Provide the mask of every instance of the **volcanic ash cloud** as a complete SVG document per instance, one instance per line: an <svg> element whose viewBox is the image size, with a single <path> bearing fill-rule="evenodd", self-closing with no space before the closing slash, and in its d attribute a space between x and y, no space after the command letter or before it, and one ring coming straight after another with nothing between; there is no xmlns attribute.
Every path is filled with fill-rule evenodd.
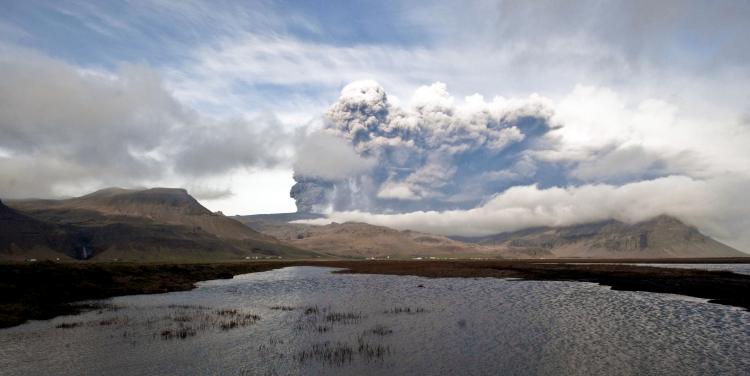
<svg viewBox="0 0 750 376"><path fill-rule="evenodd" d="M439 82L416 90L407 109L390 102L384 88L374 81L356 81L344 87L338 100L326 111L323 129L310 134L300 148L295 165L295 185L290 192L301 212L316 212L358 210L373 212L394 212L470 208L510 186L542 181L540 162L533 157L534 150L546 148L549 141L543 137L553 128L550 120L553 114L549 100L535 95L522 100L511 100L499 97L486 101L479 95L469 96L460 104L449 94L445 84Z"/></svg>

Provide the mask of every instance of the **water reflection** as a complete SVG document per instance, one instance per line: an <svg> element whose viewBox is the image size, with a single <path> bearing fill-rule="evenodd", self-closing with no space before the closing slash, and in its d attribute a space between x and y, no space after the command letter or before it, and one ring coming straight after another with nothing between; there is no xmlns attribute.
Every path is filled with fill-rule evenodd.
<svg viewBox="0 0 750 376"><path fill-rule="evenodd" d="M96 311L0 330L0 368L5 375L60 374L497 374L522 375L737 374L750 374L750 313L738 309L660 294L614 291L593 284L570 282L510 281L487 278L463 279L428 279L416 277L332 274L328 268L292 267L274 271L244 275L231 280L203 282L194 291L123 297L108 300Z"/></svg>

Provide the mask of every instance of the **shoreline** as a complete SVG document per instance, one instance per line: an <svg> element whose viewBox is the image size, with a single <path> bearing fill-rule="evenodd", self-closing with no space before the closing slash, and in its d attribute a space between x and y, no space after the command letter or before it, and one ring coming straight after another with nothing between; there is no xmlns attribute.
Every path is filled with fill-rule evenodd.
<svg viewBox="0 0 750 376"><path fill-rule="evenodd" d="M344 269L336 273L403 275L409 275L433 278L473 278L478 277L517 278L525 280L594 282L618 290L679 294L704 299L714 303L735 306L750 311L750 276L723 271L709 271L694 269L664 268L630 264L701 263L750 263L750 259L741 259L581 260L577 259L555 260L403 260L294 260L197 263L62 263L47 262L0 264L0 328L12 327L33 319L42 320L79 312L91 307L74 303L126 295L161 293L194 289L197 282L216 279L227 279L237 275L271 270L291 266L324 266Z"/></svg>

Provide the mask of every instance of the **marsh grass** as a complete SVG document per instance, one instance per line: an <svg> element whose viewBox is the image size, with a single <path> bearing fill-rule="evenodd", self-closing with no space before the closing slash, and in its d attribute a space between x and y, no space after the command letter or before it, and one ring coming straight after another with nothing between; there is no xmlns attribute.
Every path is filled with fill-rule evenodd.
<svg viewBox="0 0 750 376"><path fill-rule="evenodd" d="M56 324L56 328L61 329L70 329L79 327L84 325L84 323L82 322L71 322L69 323L61 323L57 325Z"/></svg>
<svg viewBox="0 0 750 376"><path fill-rule="evenodd" d="M322 334L333 330L334 324L351 324L358 323L363 317L362 313L350 312L333 312L330 307L320 307L316 305L301 308L301 313L298 317L293 329L297 332L309 331L315 333Z"/></svg>
<svg viewBox="0 0 750 376"><path fill-rule="evenodd" d="M194 310L210 310L211 308L203 306L197 305L184 305L172 304L167 306L167 308L172 309Z"/></svg>
<svg viewBox="0 0 750 376"><path fill-rule="evenodd" d="M275 305L277 306L271 306L270 309L272 310L289 311L293 311L295 308L291 306Z"/></svg>
<svg viewBox="0 0 750 376"><path fill-rule="evenodd" d="M284 344L284 341L281 339L277 337L270 337L269 340L269 344L273 346Z"/></svg>
<svg viewBox="0 0 750 376"><path fill-rule="evenodd" d="M172 316L172 320L176 322L189 322L193 321L193 317L192 317L188 315L178 315L173 317Z"/></svg>
<svg viewBox="0 0 750 376"><path fill-rule="evenodd" d="M301 363L312 361L316 361L333 366L341 366L352 362L355 355L368 362L376 360L382 361L388 355L392 353L390 347L382 344L369 342L362 336L357 337L357 345L356 349L352 346L346 343L340 342L332 342L328 341L314 344L307 350L301 351L292 357Z"/></svg>
<svg viewBox="0 0 750 376"><path fill-rule="evenodd" d="M345 343L337 342L334 343L328 342L313 344L309 350L304 350L295 355L293 358L302 363L314 360L330 365L340 366L351 362L354 354L354 349L349 345Z"/></svg>
<svg viewBox="0 0 750 376"><path fill-rule="evenodd" d="M260 315L252 314L245 314L239 313L235 310L234 314L222 315L229 318L225 321L221 321L219 324L219 328L222 330L229 330L250 325L253 324L261 319Z"/></svg>
<svg viewBox="0 0 750 376"><path fill-rule="evenodd" d="M386 314L416 314L423 313L427 312L425 308L419 307L414 308L410 307L395 307L391 309L383 312Z"/></svg>
<svg viewBox="0 0 750 376"><path fill-rule="evenodd" d="M179 339L184 339L195 336L197 333L195 329L191 327L182 327L174 329L166 329L160 332L162 339L166 340Z"/></svg>
<svg viewBox="0 0 750 376"><path fill-rule="evenodd" d="M381 344L375 344L367 342L363 336L359 336L357 339L358 344L357 351L359 355L367 361L378 360L383 360L386 355L390 355L391 351L389 346L385 346Z"/></svg>
<svg viewBox="0 0 750 376"><path fill-rule="evenodd" d="M146 326L150 328L155 325L157 326L157 332L164 340L175 339L184 339L212 329L217 329L223 331L227 331L248 326L253 324L262 319L260 315L245 312L235 309L221 309L211 310L198 306L186 306L177 305L169 307L175 310L155 321L148 321Z"/></svg>
<svg viewBox="0 0 750 376"><path fill-rule="evenodd" d="M366 334L372 334L380 336L385 336L393 333L393 330L392 330L387 327L383 325L376 325L376 326L369 330L365 331Z"/></svg>
<svg viewBox="0 0 750 376"><path fill-rule="evenodd" d="M330 312L325 317L325 321L330 323L353 324L357 324L361 322L364 317L361 312Z"/></svg>
<svg viewBox="0 0 750 376"><path fill-rule="evenodd" d="M103 326L122 325L126 324L129 322L129 318L126 316L115 316L117 317L112 317L96 321L91 322L87 325L94 326Z"/></svg>
<svg viewBox="0 0 750 376"><path fill-rule="evenodd" d="M304 309L304 314L307 315L315 315L319 314L320 310L318 306L316 305L314 306L309 306Z"/></svg>

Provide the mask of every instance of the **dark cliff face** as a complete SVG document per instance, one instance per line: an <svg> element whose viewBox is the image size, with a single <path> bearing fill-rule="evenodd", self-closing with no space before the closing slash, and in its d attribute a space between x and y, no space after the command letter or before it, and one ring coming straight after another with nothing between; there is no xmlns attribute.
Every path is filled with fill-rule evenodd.
<svg viewBox="0 0 750 376"><path fill-rule="evenodd" d="M0 201L0 252L7 253L27 249L47 249L75 258L86 258L86 249L89 237L77 229L69 226L61 226L37 220L9 208Z"/></svg>

